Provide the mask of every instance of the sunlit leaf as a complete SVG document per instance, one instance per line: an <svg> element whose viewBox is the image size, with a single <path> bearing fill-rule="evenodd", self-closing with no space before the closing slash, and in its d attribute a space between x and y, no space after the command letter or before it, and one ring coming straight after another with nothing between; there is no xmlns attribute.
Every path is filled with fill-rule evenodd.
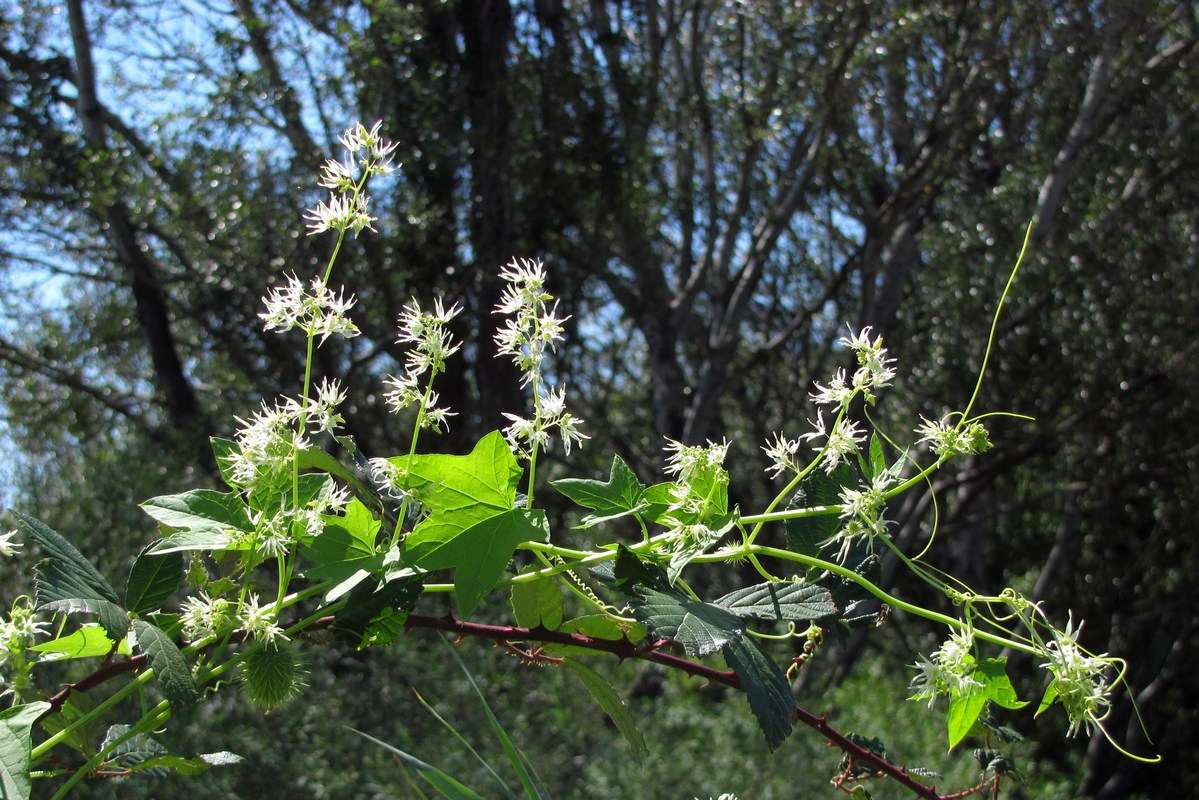
<svg viewBox="0 0 1199 800"><path fill-rule="evenodd" d="M578 527L585 528L645 510L648 504L641 499L646 489L620 456L614 456L608 482L584 479L563 479L550 483L554 488L578 505L593 510L593 514L585 515Z"/></svg>
<svg viewBox="0 0 1199 800"><path fill-rule="evenodd" d="M462 617L468 617L483 597L495 587L518 545L527 541L548 542L550 534L544 511L537 509L530 511L518 509L491 516L467 528L449 541L430 551L429 549L414 565L425 570L454 569L455 592Z"/></svg>
<svg viewBox="0 0 1199 800"><path fill-rule="evenodd" d="M43 660L69 659L104 656L114 651L114 643L101 626L88 624L81 627L70 634L42 643L29 646L30 650L41 653Z"/></svg>

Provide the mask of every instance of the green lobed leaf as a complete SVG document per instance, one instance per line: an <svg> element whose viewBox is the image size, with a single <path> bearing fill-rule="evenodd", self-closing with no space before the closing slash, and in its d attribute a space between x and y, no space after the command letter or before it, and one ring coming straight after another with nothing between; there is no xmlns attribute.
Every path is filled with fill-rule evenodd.
<svg viewBox="0 0 1199 800"><path fill-rule="evenodd" d="M772 751L778 748L791 732L797 717L796 706L789 683L780 668L765 655L755 642L746 637L738 637L729 641L723 648L723 654L728 665L739 677L753 713L759 724Z"/></svg>
<svg viewBox="0 0 1199 800"><path fill-rule="evenodd" d="M36 571L35 609L68 613L94 613L111 639L116 640L122 637L128 628L128 615L119 603L115 591L109 583L81 553L63 537L39 521L19 512L12 512L41 550L45 557L38 563Z"/></svg>
<svg viewBox="0 0 1199 800"><path fill-rule="evenodd" d="M714 601L713 604L724 608L741 617L768 620L808 621L835 616L838 610L828 589L821 586L795 582L759 584L734 591Z"/></svg>
<svg viewBox="0 0 1199 800"><path fill-rule="evenodd" d="M364 504L355 498L347 505L344 516L325 516L325 530L313 539L303 554L314 564L303 573L305 577L319 580L331 578L337 582L335 589L325 596L327 601L335 600L382 566L384 554L376 552L375 541L381 524Z"/></svg>
<svg viewBox="0 0 1199 800"><path fill-rule="evenodd" d="M640 586L632 605L635 618L644 623L657 636L670 639L681 644L691 657L700 657L713 653L743 636L745 627L741 618L720 607L702 602L676 591L668 593Z"/></svg>
<svg viewBox="0 0 1199 800"><path fill-rule="evenodd" d="M674 501L670 492L675 485L672 481L651 485L643 491L642 499L646 505L645 510L639 513L644 519L654 522L660 522L661 518L667 514Z"/></svg>
<svg viewBox="0 0 1199 800"><path fill-rule="evenodd" d="M39 718L52 707L49 702L38 701L30 703L15 705L0 712L0 794L7 800L29 800L32 788L30 775L32 740L32 728Z"/></svg>
<svg viewBox="0 0 1199 800"><path fill-rule="evenodd" d="M35 645L31 645L28 649L42 654L44 661L105 656L114 651L114 642L99 625L87 624L68 635Z"/></svg>
<svg viewBox="0 0 1199 800"><path fill-rule="evenodd" d="M840 503L840 493L845 488L855 484L853 471L847 464L841 463L830 475L821 470L815 470L803 480L787 507L787 511L819 507L833 507L825 514L786 520L784 525L788 550L809 556L817 556L822 544L834 536L843 523L836 508Z"/></svg>
<svg viewBox="0 0 1199 800"><path fill-rule="evenodd" d="M649 506L641 500L646 488L618 454L613 459L608 482L582 479L563 479L551 482L551 486L577 505L591 509L595 512L584 517L578 527L587 528L609 520L615 519L645 510Z"/></svg>
<svg viewBox="0 0 1199 800"><path fill-rule="evenodd" d="M480 440L470 454L465 456L434 455L394 458L390 460L408 471L411 489L431 511L430 515L405 539L404 557L407 564L416 564L470 528L492 517L513 510L521 470L502 436L495 432Z"/></svg>
<svg viewBox="0 0 1199 800"><path fill-rule="evenodd" d="M521 469L502 435L497 430L480 439L469 455L420 455L392 460L406 463L409 476L422 484L417 488L421 501L434 511L452 511L484 504L500 511L512 509Z"/></svg>
<svg viewBox="0 0 1199 800"><path fill-rule="evenodd" d="M564 615L564 598L558 583L549 577L512 585L511 594L511 604L516 621L519 626L527 628L543 627L549 630L557 630L562 623Z"/></svg>
<svg viewBox="0 0 1199 800"><path fill-rule="evenodd" d="M150 545L143 549L132 566L127 580L125 594L125 606L131 613L142 614L159 609L178 587L183 580L184 572L182 552L154 553L150 552L156 545Z"/></svg>
<svg viewBox="0 0 1199 800"><path fill-rule="evenodd" d="M454 569L455 592L461 616L465 619L471 614L483 597L495 587L518 545L527 541L548 542L550 537L548 523L543 510L514 509L488 517L464 530L452 539L433 550L427 552L413 565L425 570Z"/></svg>
<svg viewBox="0 0 1199 800"><path fill-rule="evenodd" d="M187 708L197 702L200 696L187 663L177 645L166 633L156 626L144 620L133 620L133 627L138 649L146 654L167 700L177 709Z"/></svg>
<svg viewBox="0 0 1199 800"><path fill-rule="evenodd" d="M155 497L143 503L139 506L161 524L176 531L187 531L220 535L227 535L232 532L251 532L253 528L240 495L235 492L223 493L207 489L198 489L180 494Z"/></svg>
<svg viewBox="0 0 1199 800"><path fill-rule="evenodd" d="M648 752L644 738L624 701L610 684L596 672L583 664L570 658L565 658L563 662L581 681L598 704L616 726L632 750L637 762L641 763Z"/></svg>

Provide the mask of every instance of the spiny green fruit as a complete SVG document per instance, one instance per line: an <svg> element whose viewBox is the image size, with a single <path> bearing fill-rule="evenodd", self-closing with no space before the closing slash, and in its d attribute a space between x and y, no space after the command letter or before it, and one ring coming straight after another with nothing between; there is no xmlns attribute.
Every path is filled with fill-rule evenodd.
<svg viewBox="0 0 1199 800"><path fill-rule="evenodd" d="M289 643L272 643L260 647L249 653L241 663L239 673L242 694L253 706L268 711L278 707L299 693L305 685L303 662L294 646Z"/></svg>

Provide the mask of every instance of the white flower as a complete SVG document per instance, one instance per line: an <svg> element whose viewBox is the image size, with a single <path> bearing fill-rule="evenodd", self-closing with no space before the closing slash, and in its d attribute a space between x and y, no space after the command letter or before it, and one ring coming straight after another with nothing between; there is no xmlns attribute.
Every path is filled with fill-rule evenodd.
<svg viewBox="0 0 1199 800"><path fill-rule="evenodd" d="M824 444L812 444L813 448L823 453L821 464L826 473L832 473L840 463L851 454L856 453L859 446L865 439L865 433L860 430L856 424L843 417L836 423L831 431L826 431L823 412L818 412L818 419L812 423L813 431L803 435L802 438L808 441L826 439Z"/></svg>
<svg viewBox="0 0 1199 800"><path fill-rule="evenodd" d="M869 400L874 398L870 390L885 387L895 376L895 371L890 366L895 361L887 357L887 352L883 345L883 340L880 335L871 341L870 337L871 327L865 327L858 334L840 339L840 343L855 351L859 366L852 379L853 388L864 392Z"/></svg>
<svg viewBox="0 0 1199 800"><path fill-rule="evenodd" d="M318 184L323 187L342 193L351 191L355 183L355 173L356 165L352 156L348 155L345 162L330 159L325 162Z"/></svg>
<svg viewBox="0 0 1199 800"><path fill-rule="evenodd" d="M249 597L242 605L238 617L241 629L258 641L273 645L277 638L288 639L283 630L276 622L275 607L274 603L269 603L265 606L259 606L258 597L255 593Z"/></svg>
<svg viewBox="0 0 1199 800"><path fill-rule="evenodd" d="M0 666L7 664L11 660L16 659L19 665L25 658L24 651L33 643L35 638L50 628L47 622L36 620L32 604L28 597L17 598L12 606L8 618L0 620Z"/></svg>
<svg viewBox="0 0 1199 800"><path fill-rule="evenodd" d="M1103 655L1091 657L1075 641L1083 623L1072 631L1072 616L1064 631L1055 631L1054 641L1049 643L1046 653L1050 660L1042 666L1048 669L1054 677L1052 687L1056 693L1056 700L1061 703L1069 718L1068 735L1074 736L1084 726L1089 733L1096 727L1106 714L1110 706L1107 689L1108 683L1104 673L1110 664Z"/></svg>
<svg viewBox="0 0 1199 800"><path fill-rule="evenodd" d="M557 426L562 439L566 455L570 454L573 443L579 443L590 438L590 437L578 430L578 426L584 421L579 419L568 413L564 413L557 418Z"/></svg>
<svg viewBox="0 0 1199 800"><path fill-rule="evenodd" d="M766 470L773 480L784 472L793 471L798 473L801 468L798 459L798 450L802 443L801 439L788 439L776 432L774 442L762 448L772 462Z"/></svg>
<svg viewBox="0 0 1199 800"><path fill-rule="evenodd" d="M269 518L262 512L257 512L252 518L256 533L255 540L255 548L258 554L265 558L275 558L286 556L296 542L291 534L292 515L281 509Z"/></svg>
<svg viewBox="0 0 1199 800"><path fill-rule="evenodd" d="M666 452L669 453L665 470L666 474L677 475L680 482L689 482L698 471L722 467L730 443L726 439L719 444L709 441L707 446L692 446L667 438Z"/></svg>
<svg viewBox="0 0 1199 800"><path fill-rule="evenodd" d="M230 456L227 466L233 483L243 489L251 489L266 476L276 475L285 470L290 469L295 450L308 448L309 443L297 430L300 410L293 400L269 407L264 401L259 412L249 421L236 418L242 427L234 436L239 450Z"/></svg>
<svg viewBox="0 0 1199 800"><path fill-rule="evenodd" d="M346 314L356 301L352 296L346 299L342 290L335 294L319 277L312 279L311 291L305 291L301 282L294 276L287 276L288 286L273 288L265 299L267 311L258 315L264 320L264 330L276 330L281 333L299 327L315 337L319 335L322 345L329 335L336 333L348 337L355 336L360 332Z"/></svg>
<svg viewBox="0 0 1199 800"><path fill-rule="evenodd" d="M344 419L337 411L337 407L346 399L346 395L336 380L330 380L326 378L318 385L316 398L310 399L308 408L309 422L315 431L332 431L344 423Z"/></svg>
<svg viewBox="0 0 1199 800"><path fill-rule="evenodd" d="M848 404L854 394L854 388L846 384L846 374L844 369L838 369L827 387L816 382L815 386L818 391L809 395L816 405L830 405L839 406Z"/></svg>
<svg viewBox="0 0 1199 800"><path fill-rule="evenodd" d="M210 598L202 591L198 597L190 597L183 602L180 609L180 620L184 636L190 643L217 635L218 631L230 621L230 602L222 598Z"/></svg>
<svg viewBox="0 0 1199 800"><path fill-rule="evenodd" d="M397 413L411 406L423 406L422 428L446 429L448 417L455 415L450 410L437 407L438 395L427 387L422 391L420 377L429 372L428 385L440 373L445 371L445 364L449 357L458 351L460 345L454 342L446 326L461 312L461 306L457 304L446 310L440 298L435 301L433 312L424 312L414 298L402 308L398 322L399 328L398 343L414 345L407 355L404 376L388 376L384 383L393 388L384 395L393 412Z"/></svg>
<svg viewBox="0 0 1199 800"><path fill-rule="evenodd" d="M511 423L503 432L510 447L518 456L531 459L536 450L550 445L549 431L557 427L568 455L573 445L589 438L578 429L584 421L566 412L565 387L545 391L541 379L545 354L563 335L563 323L569 318L556 316L557 303L547 305L554 298L544 291L545 271L540 260L514 259L501 270L500 277L508 283L493 313L512 315L493 336L499 355L510 355L522 374L521 386L534 385L534 418L529 419L505 413Z"/></svg>
<svg viewBox="0 0 1199 800"><path fill-rule="evenodd" d="M494 336L498 354L511 356L522 373L522 386L539 379L546 349L553 349L555 342L563 336L563 324L569 317L556 316L557 303L550 307L546 304L553 298L544 291L545 273L542 262L515 258L499 274L508 283L494 312L513 316Z"/></svg>
<svg viewBox="0 0 1199 800"><path fill-rule="evenodd" d="M930 659L921 655L919 661L912 665L918 672L910 684L914 691L910 699L928 699L930 708L939 695L960 696L983 684L969 676L977 664L972 654L973 644L973 631L969 629L963 632L952 632L950 637Z"/></svg>
<svg viewBox="0 0 1199 800"><path fill-rule="evenodd" d="M915 432L921 436L917 443L928 443L935 454L944 460L957 455L980 453L990 449L991 445L986 428L979 422L972 422L967 425L950 425L948 418L933 422L922 417L922 423Z"/></svg>
<svg viewBox="0 0 1199 800"><path fill-rule="evenodd" d="M16 529L4 534L0 534L0 556L9 557L14 556L19 549L24 546L22 543L14 541L15 537L19 534Z"/></svg>
<svg viewBox="0 0 1199 800"><path fill-rule="evenodd" d="M372 478L379 488L393 498L402 501L408 497L408 493L405 488L408 478L407 470L399 466L389 459L385 458L373 458L368 461Z"/></svg>

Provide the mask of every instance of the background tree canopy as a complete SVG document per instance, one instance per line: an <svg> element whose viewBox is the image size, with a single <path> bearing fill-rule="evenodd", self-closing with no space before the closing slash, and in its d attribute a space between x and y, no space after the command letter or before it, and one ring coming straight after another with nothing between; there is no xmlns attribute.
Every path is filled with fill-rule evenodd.
<svg viewBox="0 0 1199 800"><path fill-rule="evenodd" d="M1117 697L1110 729L1133 749L1165 753L1159 768L1117 758L1101 736L1091 740L1077 789L1105 798L1199 782L1191 748L1199 735L1198 614L1188 581L1199 567L1199 540L1190 532L1197 492L1199 358L1199 19L1195 2L722 2L715 0L430 0L166 2L0 2L0 282L0 387L11 450L7 500L85 544L97 562L128 560L153 535L137 501L213 481L207 436L225 435L264 398L297 392L304 354L260 328L261 296L286 273L310 275L327 260L330 239L304 236L303 212L321 195L315 175L349 122L381 120L404 168L373 200L379 234L354 241L342 264L363 336L318 350L318 370L342 379L353 402L348 428L365 453L398 452L406 427L386 413L380 379L403 359L393 324L409 295L461 303L462 363L439 388L456 411L448 447L463 447L524 405L509 364L491 356L498 267L516 255L544 258L572 329L555 365L592 437L584 451L597 475L615 452L644 474L660 468L662 439L731 440L730 462L767 465L759 449L771 432L805 430L811 384L845 361L835 339L866 324L885 335L905 381L881 401L880 419L909 428L970 398L993 311L1029 219L1035 220L1030 255L1003 316L980 403L1036 420L993 419L994 453L963 464L891 513L900 544L917 550L930 534L937 497L942 566L981 588L1011 584L1043 600L1051 614L1087 620L1081 640L1096 652L1122 653L1153 745L1146 743L1127 697ZM926 633L900 618L888 635L851 643L802 681L814 708L852 664L899 637L918 644ZM1070 747L1051 723L1036 738L1035 760L1069 770ZM746 502L765 495L766 474L748 467L733 492ZM320 697L343 703L334 684Z"/></svg>

